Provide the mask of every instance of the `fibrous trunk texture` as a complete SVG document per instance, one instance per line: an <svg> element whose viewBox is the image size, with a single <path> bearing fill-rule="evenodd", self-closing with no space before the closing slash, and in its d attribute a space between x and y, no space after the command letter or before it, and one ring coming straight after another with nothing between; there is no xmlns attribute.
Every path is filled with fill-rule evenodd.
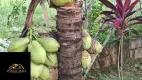
<svg viewBox="0 0 142 80"><path fill-rule="evenodd" d="M73 5L69 7L61 7L57 8L57 29L59 38L58 40L61 46L59 52L59 65L58 67L59 71L59 75L58 80L81 80L82 76L82 68L81 64L82 52L82 0L77 0L77 2Z"/></svg>

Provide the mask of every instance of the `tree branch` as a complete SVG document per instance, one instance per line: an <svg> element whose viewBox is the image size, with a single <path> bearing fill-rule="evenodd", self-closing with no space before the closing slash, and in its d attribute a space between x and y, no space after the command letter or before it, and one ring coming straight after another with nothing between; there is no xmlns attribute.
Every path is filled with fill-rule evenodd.
<svg viewBox="0 0 142 80"><path fill-rule="evenodd" d="M45 5L43 0L41 0L40 4L42 8L44 15L44 22L46 25L47 27L48 25L48 12Z"/></svg>
<svg viewBox="0 0 142 80"><path fill-rule="evenodd" d="M25 25L22 31L22 35L21 33L20 37L25 37L27 34L29 27L33 26L32 25L32 21L34 12L38 4L41 0L31 0L30 6L29 6L27 15Z"/></svg>
<svg viewBox="0 0 142 80"><path fill-rule="evenodd" d="M91 0L89 4L85 7L85 16L84 14L85 19L84 24L84 28L87 29L88 27L88 14L92 9L93 6L95 2L95 0ZM87 3L87 1L85 0L86 5Z"/></svg>
<svg viewBox="0 0 142 80"><path fill-rule="evenodd" d="M95 4L95 0L91 0L89 4L87 6L88 14L92 9L93 5Z"/></svg>

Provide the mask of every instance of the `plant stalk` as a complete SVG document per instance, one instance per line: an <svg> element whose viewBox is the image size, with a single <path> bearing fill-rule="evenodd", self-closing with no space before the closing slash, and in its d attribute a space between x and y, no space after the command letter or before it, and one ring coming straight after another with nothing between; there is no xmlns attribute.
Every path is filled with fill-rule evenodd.
<svg viewBox="0 0 142 80"><path fill-rule="evenodd" d="M122 33L121 40L121 80L123 80L123 35Z"/></svg>
<svg viewBox="0 0 142 80"><path fill-rule="evenodd" d="M118 74L119 80L123 80L123 33L120 37L119 49L118 56Z"/></svg>
<svg viewBox="0 0 142 80"><path fill-rule="evenodd" d="M117 56L118 58L118 62L117 60L118 64L117 66L118 68L118 76L119 80L120 80L121 75L120 70L120 45L121 41L120 40L119 47L119 51Z"/></svg>

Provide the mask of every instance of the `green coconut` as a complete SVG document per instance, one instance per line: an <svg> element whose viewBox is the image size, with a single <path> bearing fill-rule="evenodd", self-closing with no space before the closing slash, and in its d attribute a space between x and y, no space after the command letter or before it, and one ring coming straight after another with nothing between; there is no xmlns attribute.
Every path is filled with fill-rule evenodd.
<svg viewBox="0 0 142 80"><path fill-rule="evenodd" d="M28 46L28 51L31 52L31 59L34 63L39 64L44 64L46 59L46 51L45 50L39 42L35 40L33 40Z"/></svg>
<svg viewBox="0 0 142 80"><path fill-rule="evenodd" d="M82 67L84 71L87 69L91 62L91 56L86 50L82 52L82 62L81 60L82 64Z"/></svg>
<svg viewBox="0 0 142 80"><path fill-rule="evenodd" d="M91 47L87 50L88 52L92 54L97 53L98 53L102 52L103 48L103 47L100 42L94 39L92 39Z"/></svg>
<svg viewBox="0 0 142 80"><path fill-rule="evenodd" d="M46 66L51 67L57 67L58 63L57 54L55 53L47 53L47 57L45 63Z"/></svg>
<svg viewBox="0 0 142 80"><path fill-rule="evenodd" d="M50 80L50 72L48 67L44 65L41 73L39 77L41 80Z"/></svg>
<svg viewBox="0 0 142 80"><path fill-rule="evenodd" d="M103 46L100 44L101 43L96 40L96 42L95 47L94 47L97 53L98 53L102 52Z"/></svg>
<svg viewBox="0 0 142 80"><path fill-rule="evenodd" d="M27 45L29 42L30 41L28 37L23 37L25 38L19 38L16 40L10 43L10 45L8 47L7 51L10 52L24 52L26 50L27 46Z"/></svg>
<svg viewBox="0 0 142 80"><path fill-rule="evenodd" d="M84 49L86 50L90 48L91 46L91 39L92 39L88 32L86 31L88 30L83 30L82 33L83 46Z"/></svg>
<svg viewBox="0 0 142 80"><path fill-rule="evenodd" d="M37 39L39 43L43 46L47 53L48 52L50 53L57 52L60 46L56 39L55 39L51 37L48 37L44 38L39 38Z"/></svg>
<svg viewBox="0 0 142 80"><path fill-rule="evenodd" d="M31 78L38 78L40 75L42 71L43 67L43 65L41 63L40 65L36 64L31 61Z"/></svg>
<svg viewBox="0 0 142 80"><path fill-rule="evenodd" d="M73 0L51 0L54 5L56 6L60 6L60 7L65 5L68 4L72 4L73 2Z"/></svg>

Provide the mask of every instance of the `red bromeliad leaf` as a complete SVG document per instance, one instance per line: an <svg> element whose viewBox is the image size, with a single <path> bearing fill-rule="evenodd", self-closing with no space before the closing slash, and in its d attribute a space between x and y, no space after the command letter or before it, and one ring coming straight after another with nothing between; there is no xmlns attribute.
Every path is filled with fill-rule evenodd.
<svg viewBox="0 0 142 80"><path fill-rule="evenodd" d="M103 33L109 29L113 28L111 27L113 26L108 26L103 29L99 30L99 33Z"/></svg>
<svg viewBox="0 0 142 80"><path fill-rule="evenodd" d="M136 1L132 3L126 11L127 13L127 11L131 12L136 5L139 1L140 0L134 0ZM126 1L127 1L128 0L126 0Z"/></svg>
<svg viewBox="0 0 142 80"><path fill-rule="evenodd" d="M113 17L112 13L113 14L115 13L111 11L103 11L99 14L103 14L108 17L111 18L116 18L114 17Z"/></svg>
<svg viewBox="0 0 142 80"><path fill-rule="evenodd" d="M142 21L137 21L139 22L135 22L128 25L128 27L136 24L142 24Z"/></svg>
<svg viewBox="0 0 142 80"><path fill-rule="evenodd" d="M117 8L121 10L122 12L123 8L122 0L116 0Z"/></svg>
<svg viewBox="0 0 142 80"><path fill-rule="evenodd" d="M131 0L125 0L124 7L125 13L128 8L129 8Z"/></svg>
<svg viewBox="0 0 142 80"><path fill-rule="evenodd" d="M114 20L114 25L116 28L122 23L123 19L121 18Z"/></svg>
<svg viewBox="0 0 142 80"><path fill-rule="evenodd" d="M142 21L142 16L138 16L138 17L133 18L128 21L131 21L135 20Z"/></svg>
<svg viewBox="0 0 142 80"><path fill-rule="evenodd" d="M124 14L123 6L122 1L123 0L116 0L116 4L118 5L116 5L118 10L120 13L120 14Z"/></svg>
<svg viewBox="0 0 142 80"><path fill-rule="evenodd" d="M116 18L112 18L110 19L106 19L102 20L105 22L103 23L112 22L113 24L113 20Z"/></svg>
<svg viewBox="0 0 142 80"><path fill-rule="evenodd" d="M126 18L133 15L135 13L141 10L142 10L142 8L135 10L131 12L129 12L125 15L125 19Z"/></svg>
<svg viewBox="0 0 142 80"><path fill-rule="evenodd" d="M116 12L117 12L117 10L115 6L110 2L107 0L98 0L105 5L107 7L111 9Z"/></svg>
<svg viewBox="0 0 142 80"><path fill-rule="evenodd" d="M114 14L114 12L110 11L103 11L99 14Z"/></svg>
<svg viewBox="0 0 142 80"><path fill-rule="evenodd" d="M126 15L125 13L125 18L126 18L134 14L136 11L132 11L134 12L128 12Z"/></svg>

